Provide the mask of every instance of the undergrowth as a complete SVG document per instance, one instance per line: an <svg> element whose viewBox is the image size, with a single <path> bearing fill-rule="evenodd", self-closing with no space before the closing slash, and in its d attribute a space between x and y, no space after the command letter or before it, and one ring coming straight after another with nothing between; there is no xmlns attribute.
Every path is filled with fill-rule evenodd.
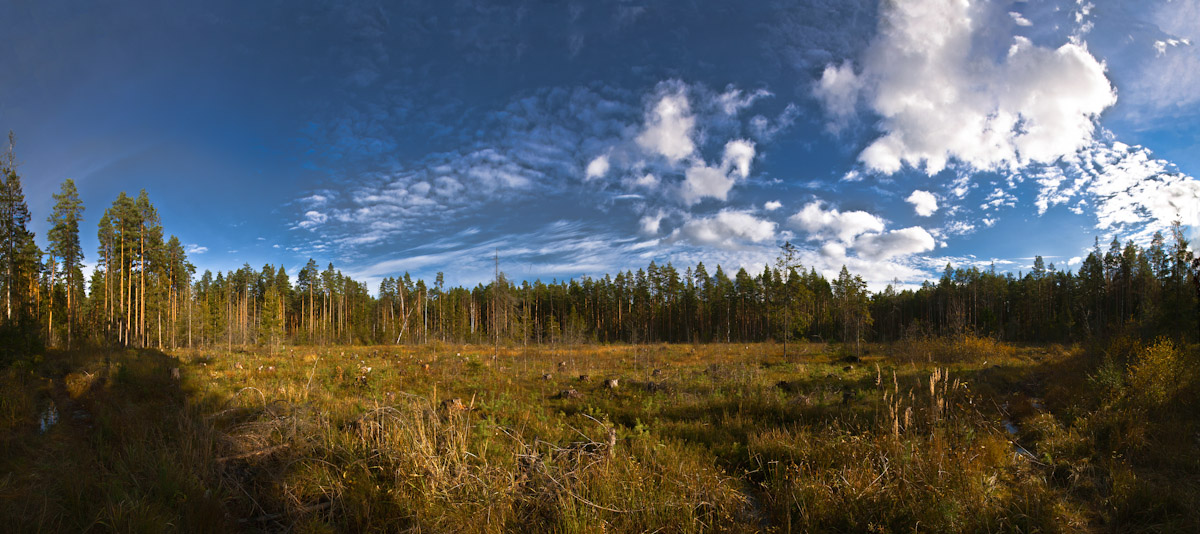
<svg viewBox="0 0 1200 534"><path fill-rule="evenodd" d="M1200 502L1198 448L1196 350L1163 340L1145 344L1122 338L1095 347L1013 346L982 338L922 339L869 347L862 359L846 357L835 345L799 344L785 357L776 345L637 345L505 348L450 345L248 351L50 353L0 371L0 503L10 530L397 532L732 532L1195 531ZM42 431L42 414L53 405L59 419Z"/></svg>

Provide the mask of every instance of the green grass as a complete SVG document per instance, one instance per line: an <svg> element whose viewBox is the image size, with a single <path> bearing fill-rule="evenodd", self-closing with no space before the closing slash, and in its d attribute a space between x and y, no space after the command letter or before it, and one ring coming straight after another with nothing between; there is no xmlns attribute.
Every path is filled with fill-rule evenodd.
<svg viewBox="0 0 1200 534"><path fill-rule="evenodd" d="M1022 347L969 338L871 346L861 361L847 363L841 346L794 344L785 359L780 345L634 345L520 348L443 345L412 347L290 347L277 351L137 351L47 354L0 372L0 514L12 531L178 531L641 532L926 532L1195 531L1200 525L1200 427L1197 423L1196 349L1124 342L1094 347ZM60 413L59 423L40 433L37 417L52 401Z"/></svg>

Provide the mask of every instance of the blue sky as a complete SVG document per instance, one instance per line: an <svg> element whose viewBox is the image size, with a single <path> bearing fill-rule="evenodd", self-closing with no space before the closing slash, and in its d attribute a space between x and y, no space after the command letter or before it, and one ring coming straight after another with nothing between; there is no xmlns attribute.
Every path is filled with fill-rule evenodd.
<svg viewBox="0 0 1200 534"><path fill-rule="evenodd" d="M406 271L427 278L442 270L451 284L489 280L496 249L509 276L521 279L596 276L657 262L761 269L785 239L801 245L803 263L833 276L844 263L878 288L895 279L909 285L937 275L946 263L1026 271L1039 253L1062 268L1073 268L1097 238L1141 239L1179 219L1194 240L1200 234L1200 1L1045 1L579 2L334 2L78 3L9 1L0 6L0 30L9 46L0 57L0 128L17 132L19 161L40 244L44 242L52 194L64 178L75 179L87 208L83 242L92 260L96 221L120 191L148 190L169 232L181 237L201 271L283 263L292 275L310 256L371 283Z"/></svg>

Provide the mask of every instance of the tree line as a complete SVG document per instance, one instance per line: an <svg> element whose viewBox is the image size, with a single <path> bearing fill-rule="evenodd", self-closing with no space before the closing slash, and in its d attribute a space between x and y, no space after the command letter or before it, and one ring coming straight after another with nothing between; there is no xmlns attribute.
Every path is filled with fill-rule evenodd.
<svg viewBox="0 0 1200 534"><path fill-rule="evenodd" d="M162 220L144 190L133 198L122 191L98 219L94 270L85 282L79 234L85 211L74 183L66 179L54 197L47 251L36 246L9 135L9 148L0 162L0 339L3 358L37 352L47 346L73 348L82 346L175 347L304 344L365 344L447 342L526 344L597 342L743 342L773 340L786 344L797 339L834 341L893 340L915 336L984 335L1006 340L1039 342L1080 340L1116 332L1196 338L1200 332L1200 264L1178 223L1167 236L1157 233L1146 247L1114 239L1105 250L1098 244L1075 272L1056 269L1038 257L1030 273L998 273L995 268L946 268L940 280L911 289L868 292L863 279L844 268L833 280L799 264L797 248L785 242L776 261L759 272L712 270L701 262L680 270L670 263L575 280L511 281L498 269L494 281L472 287L447 287L440 271L431 283L404 274L383 279L373 296L367 285L312 259L292 278L280 264L197 275L178 237L165 238Z"/></svg>

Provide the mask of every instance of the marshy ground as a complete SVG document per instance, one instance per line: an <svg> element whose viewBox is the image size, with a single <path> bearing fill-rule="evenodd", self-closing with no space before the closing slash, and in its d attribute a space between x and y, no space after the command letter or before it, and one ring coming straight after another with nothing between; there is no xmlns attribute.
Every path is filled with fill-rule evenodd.
<svg viewBox="0 0 1200 534"><path fill-rule="evenodd" d="M733 531L931 532L1194 531L1200 529L1200 426L1197 411L1196 348L1118 339L1095 347L1013 346L970 337L866 346L860 358L841 346L807 343L783 345L594 345L528 348L448 345L175 351L52 352L0 372L0 515L9 531L145 531L656 532Z"/></svg>

